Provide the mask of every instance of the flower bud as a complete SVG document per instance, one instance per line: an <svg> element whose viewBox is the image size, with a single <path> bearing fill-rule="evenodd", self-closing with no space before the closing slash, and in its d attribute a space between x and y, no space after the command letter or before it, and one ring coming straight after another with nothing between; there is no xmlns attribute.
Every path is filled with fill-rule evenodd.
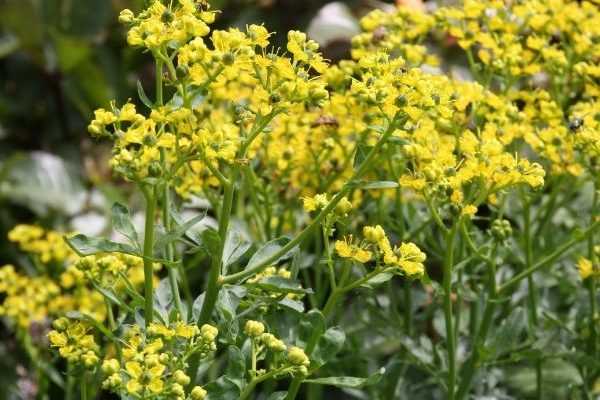
<svg viewBox="0 0 600 400"><path fill-rule="evenodd" d="M208 324L204 324L200 329L200 333L203 339L207 341L214 341L218 334L218 330L217 328L213 326Z"/></svg>
<svg viewBox="0 0 600 400"><path fill-rule="evenodd" d="M159 356L159 360L161 364L164 364L168 363L170 358L169 354L165 353L163 353Z"/></svg>
<svg viewBox="0 0 600 400"><path fill-rule="evenodd" d="M96 365L98 363L99 359L95 353L91 351L89 351L81 357L83 362L86 367L92 367Z"/></svg>
<svg viewBox="0 0 600 400"><path fill-rule="evenodd" d="M157 161L152 161L148 167L148 172L149 176L154 177L160 177L162 173L162 168L159 162Z"/></svg>
<svg viewBox="0 0 600 400"><path fill-rule="evenodd" d="M189 73L189 69L184 65L179 65L176 69L176 75L177 79L182 80L188 77Z"/></svg>
<svg viewBox="0 0 600 400"><path fill-rule="evenodd" d="M301 366L306 366L310 365L310 361L308 357L305 353L303 349L295 346L291 346L288 350L287 356L288 360L292 365Z"/></svg>
<svg viewBox="0 0 600 400"><path fill-rule="evenodd" d="M233 53L228 52L222 55L222 61L224 65L229 66L233 64L235 60L235 57Z"/></svg>
<svg viewBox="0 0 600 400"><path fill-rule="evenodd" d="M121 11L118 18L119 22L124 23L131 23L135 17L133 12L132 11L128 9L125 9Z"/></svg>
<svg viewBox="0 0 600 400"><path fill-rule="evenodd" d="M385 233L383 229L380 225L378 225L373 227L371 226L367 226L363 228L363 236L364 234L366 240L373 243L377 243L385 238Z"/></svg>
<svg viewBox="0 0 600 400"><path fill-rule="evenodd" d="M178 383L174 383L171 388L171 391L174 395L179 396L184 396L185 394L184 389L182 385Z"/></svg>
<svg viewBox="0 0 600 400"><path fill-rule="evenodd" d="M249 336L252 337L256 337L260 336L264 333L265 329L264 324L261 324L263 323L256 321L250 320L246 322L244 329L244 333Z"/></svg>
<svg viewBox="0 0 600 400"><path fill-rule="evenodd" d="M272 351L279 352L284 351L286 348L284 342L278 339L273 335L269 333L263 333L261 337L261 341L265 344L268 349Z"/></svg>
<svg viewBox="0 0 600 400"><path fill-rule="evenodd" d="M104 361L101 368L103 373L107 375L112 375L117 373L120 369L120 365L118 360L116 359L109 359Z"/></svg>
<svg viewBox="0 0 600 400"><path fill-rule="evenodd" d="M176 370L174 374L174 378L177 383L183 386L187 386L190 382L190 377L185 374L182 370Z"/></svg>
<svg viewBox="0 0 600 400"><path fill-rule="evenodd" d="M341 215L339 216L344 216L349 212L352 210L352 203L345 197L344 196L336 206L335 210L336 214Z"/></svg>
<svg viewBox="0 0 600 400"><path fill-rule="evenodd" d="M54 321L52 325L58 331L64 331L68 326L69 322L67 318L61 317Z"/></svg>
<svg viewBox="0 0 600 400"><path fill-rule="evenodd" d="M191 396L192 400L204 400L207 394L206 390L199 386L195 386L192 390L191 392Z"/></svg>

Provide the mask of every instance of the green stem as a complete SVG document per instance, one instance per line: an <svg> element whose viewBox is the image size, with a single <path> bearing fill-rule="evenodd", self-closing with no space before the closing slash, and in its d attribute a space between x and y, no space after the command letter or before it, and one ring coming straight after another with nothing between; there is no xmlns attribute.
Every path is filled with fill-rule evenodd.
<svg viewBox="0 0 600 400"><path fill-rule="evenodd" d="M370 151L359 167L348 181L348 182L333 198L328 204L315 218L310 224L303 229L300 233L277 252L254 267L246 269L240 272L228 275L221 279L221 283L232 283L237 282L261 272L265 268L293 249L305 239L313 230L336 206L353 188L353 184L367 173L375 159L376 156L395 128L396 124L392 121L387 129L376 144Z"/></svg>
<svg viewBox="0 0 600 400"><path fill-rule="evenodd" d="M531 225L530 204L528 199L523 194L523 214L524 222L523 243L525 255L525 268L527 269L531 268L533 261L533 255L531 231ZM529 323L530 335L534 336L538 325L537 300L537 291L535 283L533 279L533 273L527 276L528 289ZM536 384L536 399L541 400L542 398L542 369L541 360L535 360Z"/></svg>
<svg viewBox="0 0 600 400"><path fill-rule="evenodd" d="M600 227L600 221L596 221L589 227L580 234L576 234L572 239L560 246L553 252L530 267L517 274L499 287L498 292L502 293L506 292L521 281L521 280L526 278L538 270L552 263L560 257L574 246L581 243L582 240L587 237Z"/></svg>
<svg viewBox="0 0 600 400"><path fill-rule="evenodd" d="M589 278L590 281L588 285L590 308L591 315L589 319L590 338L589 339L589 350L594 359L598 359L597 348L598 333L597 330L597 301L596 297L597 275L597 266L594 248L594 235L592 231L588 238L588 256L593 268L592 274ZM598 182L595 182L593 190L594 190L591 212L590 225L593 226L596 215L596 209L598 205L598 194L599 188Z"/></svg>
<svg viewBox="0 0 600 400"><path fill-rule="evenodd" d="M322 230L323 238L325 246L325 250L327 258L327 265L329 274L330 286L332 291L336 289L337 284L336 282L331 251L330 246L329 236L328 231L329 233L329 227L324 226Z"/></svg>
<svg viewBox="0 0 600 400"><path fill-rule="evenodd" d="M323 309L322 313L326 321L330 317L333 311L345 293L363 284L378 274L383 272L380 268L346 286L344 284L349 274L351 266L349 265L345 265L346 269L344 271L338 287L332 292L326 304ZM315 329L309 339L305 348L306 354L310 356L314 350L322 333L318 330ZM287 395L286 400L292 400L296 397L303 380L303 377L296 377L291 384Z"/></svg>
<svg viewBox="0 0 600 400"><path fill-rule="evenodd" d="M188 320L192 318L193 301L194 301L190 286L183 263L179 263L177 267L179 271L179 276L181 280L181 284L185 300L187 305L188 315Z"/></svg>
<svg viewBox="0 0 600 400"><path fill-rule="evenodd" d="M88 396L87 395L87 375L85 371L84 371L81 378L80 385L81 400L87 400Z"/></svg>
<svg viewBox="0 0 600 400"><path fill-rule="evenodd" d="M104 301L107 313L108 319L109 324L111 331L115 331L117 327L116 325L113 311L112 306L109 301L106 297L104 297Z"/></svg>
<svg viewBox="0 0 600 400"><path fill-rule="evenodd" d="M234 189L234 185L230 183L225 186L222 206L219 218L219 225L220 249L219 254L213 255L208 280L207 288L203 304L198 321L199 326L209 322L217 299L220 286L222 259L222 253L233 205Z"/></svg>
<svg viewBox="0 0 600 400"><path fill-rule="evenodd" d="M181 299L177 279L177 275L178 271L176 266L168 266L168 280L176 308L179 314L181 319L185 319L186 316ZM163 194L162 211L163 223L166 231L169 232L172 230L172 224L170 212L171 207L170 192L169 186L166 183L163 187ZM175 250L173 242L169 242L166 247L166 259L172 263L175 259Z"/></svg>
<svg viewBox="0 0 600 400"><path fill-rule="evenodd" d="M443 284L444 292L443 296L445 324L446 328L446 336L448 359L448 378L447 382L448 400L453 400L455 395L456 373L456 339L453 324L452 293L452 271L454 263L454 244L458 226L458 223L455 223L446 235L446 250L443 269Z"/></svg>
<svg viewBox="0 0 600 400"><path fill-rule="evenodd" d="M252 379L249 384L245 386L242 392L239 397L239 400L247 400L255 388L258 384L271 378L276 375L284 373L287 367L281 367L276 369Z"/></svg>
<svg viewBox="0 0 600 400"><path fill-rule="evenodd" d="M404 323L407 337L412 337L412 283L410 280L406 280L403 287L404 293Z"/></svg>
<svg viewBox="0 0 600 400"><path fill-rule="evenodd" d="M159 105L163 105L163 61L157 57L155 60L155 65L156 97L156 103Z"/></svg>
<svg viewBox="0 0 600 400"><path fill-rule="evenodd" d="M461 379L456 396L456 400L462 400L469 392L481 355L493 318L497 301L498 294L496 280L496 268L495 253L496 247L491 252L488 265L488 278L487 287L488 297L486 303L482 320L480 325L476 332L473 342L473 348L470 357L466 362L461 372Z"/></svg>
<svg viewBox="0 0 600 400"><path fill-rule="evenodd" d="M156 205L156 196L153 189L149 189L145 187L142 188L146 201L144 237L143 251L144 259L144 273L145 289L144 293L145 305L144 313L146 326L147 328L153 319L153 263L151 260L153 257L154 231L154 221Z"/></svg>
<svg viewBox="0 0 600 400"><path fill-rule="evenodd" d="M74 374L73 367L72 363L68 362L67 361L67 365L66 378L67 378L65 392L65 400L73 400L74 386L75 381L74 380Z"/></svg>

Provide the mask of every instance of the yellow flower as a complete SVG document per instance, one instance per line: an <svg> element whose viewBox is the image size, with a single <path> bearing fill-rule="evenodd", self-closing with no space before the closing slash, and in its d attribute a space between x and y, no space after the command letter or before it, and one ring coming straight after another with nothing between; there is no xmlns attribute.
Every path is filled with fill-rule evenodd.
<svg viewBox="0 0 600 400"><path fill-rule="evenodd" d="M370 261L372 257L372 253L369 251L357 245L352 244L352 237L350 236L340 240L336 241L334 247L338 255L343 258L350 258L356 261L364 264Z"/></svg>
<svg viewBox="0 0 600 400"><path fill-rule="evenodd" d="M582 281L593 275L594 271L594 269L591 261L588 259L584 257L580 257L577 264Z"/></svg>
<svg viewBox="0 0 600 400"><path fill-rule="evenodd" d="M160 363L150 368L143 366L139 362L131 361L126 363L126 370L130 378L127 384L127 391L131 394L137 394L145 388L147 388L152 392L156 394L161 393L164 387L164 382L162 378L162 375L166 368L165 366Z"/></svg>
<svg viewBox="0 0 600 400"><path fill-rule="evenodd" d="M256 45L262 48L268 47L269 42L269 38L270 34L264 26L252 24L247 28L249 37L253 42Z"/></svg>
<svg viewBox="0 0 600 400"><path fill-rule="evenodd" d="M464 206L461 213L462 216L466 216L470 218L474 216L477 212L477 207L471 204Z"/></svg>

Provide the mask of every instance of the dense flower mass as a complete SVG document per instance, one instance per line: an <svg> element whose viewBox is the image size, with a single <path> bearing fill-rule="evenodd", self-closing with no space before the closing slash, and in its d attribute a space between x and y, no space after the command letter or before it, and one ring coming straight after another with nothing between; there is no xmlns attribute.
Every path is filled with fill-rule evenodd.
<svg viewBox="0 0 600 400"><path fill-rule="evenodd" d="M320 51L319 44L300 30L283 33L285 44L279 49L265 24L219 30L210 28L218 15L205 0L150 0L143 11L123 10L119 16L129 44L154 58L155 88L138 85L139 101L113 102L95 111L88 129L91 136L112 143L110 165L116 176L141 193L131 203L143 202L143 233L125 205L114 204L109 227L120 234L103 238L64 234L34 225L17 225L7 235L20 251L19 262L0 268L0 312L34 361L63 358L68 382L55 384L73 391L73 377L82 378L81 398L103 390L125 399L297 399L302 383L311 383L305 398L326 398L320 385L331 385L362 398L422 398L464 400L472 394L497 398L574 398L598 395L600 336L597 299L600 251L596 232L600 224L600 10L597 2L557 0L464 0L459 4L422 9L400 6L392 11L374 10L360 19L360 33L351 40L348 59L332 64ZM576 377L552 392L546 359L554 360ZM519 369L536 380L524 389L515 389ZM32 341L34 328L44 331ZM386 364L388 373L373 370ZM459 54L454 63L446 53Z"/></svg>
<svg viewBox="0 0 600 400"><path fill-rule="evenodd" d="M152 323L144 334L138 326L133 326L126 333L125 338L126 342L122 350L122 360L112 358L104 360L101 371L106 375L102 386L116 393L129 395L135 397L152 399L173 398L182 399L187 398L202 399L206 392L199 386L193 387L188 396L185 391L191 381L190 377L185 373L187 366L186 360L192 353L199 353L201 357L205 357L216 349L215 340L219 331L213 326L206 324L199 328L195 325L188 325L182 322L178 322L169 326L157 323Z"/></svg>

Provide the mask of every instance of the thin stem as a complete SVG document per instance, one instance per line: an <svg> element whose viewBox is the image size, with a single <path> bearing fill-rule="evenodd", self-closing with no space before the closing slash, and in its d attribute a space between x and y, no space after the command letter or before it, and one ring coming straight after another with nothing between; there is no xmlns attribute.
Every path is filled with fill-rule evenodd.
<svg viewBox="0 0 600 400"><path fill-rule="evenodd" d="M177 279L177 275L178 271L176 266L168 266L168 281L175 303L176 308L181 318L185 320L186 316L181 300ZM163 187L163 191L162 214L164 227L167 232L171 231L172 227L172 224L170 212L171 207L170 190L166 183ZM166 259L172 263L175 259L175 248L173 242L169 242L166 246Z"/></svg>
<svg viewBox="0 0 600 400"><path fill-rule="evenodd" d="M244 389L240 395L239 400L247 400L255 388L258 384L275 376L276 375L284 373L289 367L281 367L271 371L257 377L251 380L249 384L244 387Z"/></svg>
<svg viewBox="0 0 600 400"><path fill-rule="evenodd" d="M409 279L404 282L403 292L404 290L404 323L407 337L412 337L412 283Z"/></svg>
<svg viewBox="0 0 600 400"><path fill-rule="evenodd" d="M156 98L156 102L158 106L163 105L163 61L157 57L155 60L155 64Z"/></svg>
<svg viewBox="0 0 600 400"><path fill-rule="evenodd" d="M455 395L456 373L456 339L453 324L452 293L452 271L454 263L454 244L459 224L455 223L446 235L446 252L444 260L443 278L444 298L444 311L446 330L446 336L448 359L448 378L447 382L448 400L453 400Z"/></svg>
<svg viewBox="0 0 600 400"><path fill-rule="evenodd" d="M113 311L112 306L109 301L106 297L104 297L104 301L107 313L109 325L111 330L115 331L117 327L116 325Z"/></svg>
<svg viewBox="0 0 600 400"><path fill-rule="evenodd" d="M85 371L84 371L81 378L80 382L80 386L81 400L87 400L88 397L87 392L87 375Z"/></svg>
<svg viewBox="0 0 600 400"><path fill-rule="evenodd" d="M217 299L220 285L222 261L222 254L232 208L233 204L234 188L233 184L227 184L224 189L224 196L220 215L219 216L219 236L221 240L220 247L220 254L216 254L212 256L211 268L209 274L207 287L203 304L198 321L199 326L209 322L215 304Z"/></svg>
<svg viewBox="0 0 600 400"><path fill-rule="evenodd" d="M330 296L322 312L326 321L329 318L336 306L340 301L345 293L362 284L370 279L375 275L382 272L380 269L376 270L347 286L344 285L350 273L351 265L343 265L344 269L338 287L332 291ZM305 347L306 354L310 356L317 344L322 332L315 328ZM302 383L303 377L295 377L288 390L288 393L285 399L288 400L292 400L296 397Z"/></svg>
<svg viewBox="0 0 600 400"><path fill-rule="evenodd" d="M66 377L67 378L65 392L65 400L71 400L73 399L74 389L74 376L73 365L71 362L67 362L67 366Z"/></svg>
<svg viewBox="0 0 600 400"><path fill-rule="evenodd" d="M531 226L530 203L523 193L522 197L523 203L524 230L523 232L523 244L525 255L525 268L528 269L532 266L533 259L533 255L531 231ZM537 291L535 283L533 279L533 273L527 276L528 289L529 321L530 336L534 336L538 324L537 299ZM541 360L539 359L535 361L536 381L536 399L541 400L542 398L542 371Z"/></svg>
<svg viewBox="0 0 600 400"><path fill-rule="evenodd" d="M589 350L594 359L598 359L597 350L597 342L598 338L597 325L597 306L596 291L597 281L596 260L594 248L594 235L592 231L588 238L588 256L593 268L592 274L589 278L590 281L588 285L590 308L591 315L589 319L589 327L590 331L589 344ZM594 220L596 217L596 209L598 205L598 192L599 188L598 182L595 182L593 189L594 191L591 209L590 225L593 226Z"/></svg>
<svg viewBox="0 0 600 400"><path fill-rule="evenodd" d="M498 293L496 281L496 262L495 258L496 246L491 252L490 257L486 257L489 261L488 266L488 274L487 289L488 295L481 324L476 331L472 346L472 351L461 372L461 379L456 396L456 400L462 400L468 393L471 387L474 375L481 356L482 350L492 323L496 305Z"/></svg>
<svg viewBox="0 0 600 400"><path fill-rule="evenodd" d="M293 249L305 239L313 230L335 207L352 189L355 182L366 174L374 161L376 156L395 128L396 124L392 122L376 144L370 151L360 166L346 184L321 211L310 224L303 229L300 233L277 252L254 267L243 270L243 271L226 276L221 279L221 283L234 283L261 272L265 268Z"/></svg>
<svg viewBox="0 0 600 400"><path fill-rule="evenodd" d="M188 315L188 321L192 317L193 305L193 301L194 301L193 297L187 276L184 268L183 263L179 263L177 267L179 271L179 276L181 280L181 284L185 300L187 305Z"/></svg>
<svg viewBox="0 0 600 400"><path fill-rule="evenodd" d="M146 201L145 224L144 235L143 254L145 290L144 292L145 304L144 314L146 327L149 326L153 319L153 262L150 260L153 258L154 226L154 221L156 205L156 196L153 189L149 189L146 187L141 187L145 196Z"/></svg>
<svg viewBox="0 0 600 400"><path fill-rule="evenodd" d="M587 237L600 227L600 221L596 221L589 227L580 234L577 234L571 239L558 248L550 254L530 267L517 274L498 288L499 293L503 293L507 291L522 280L526 278L538 270L545 267L555 261L574 246L581 243L582 240Z"/></svg>
<svg viewBox="0 0 600 400"><path fill-rule="evenodd" d="M328 231L329 233L329 227L324 226L322 230L324 243L325 245L325 249L327 260L327 265L329 274L330 286L332 291L335 290L337 285L333 265L333 261L330 246L329 236Z"/></svg>

